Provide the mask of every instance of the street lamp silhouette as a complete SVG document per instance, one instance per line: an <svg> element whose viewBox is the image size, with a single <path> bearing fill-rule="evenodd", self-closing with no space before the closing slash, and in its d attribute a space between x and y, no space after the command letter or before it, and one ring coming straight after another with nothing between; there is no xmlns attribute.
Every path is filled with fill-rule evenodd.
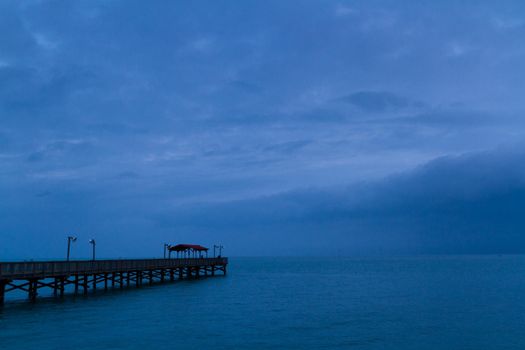
<svg viewBox="0 0 525 350"><path fill-rule="evenodd" d="M89 243L92 244L92 260L95 261L96 255L96 243L95 239L91 239L90 238Z"/></svg>
<svg viewBox="0 0 525 350"><path fill-rule="evenodd" d="M165 243L164 246L164 259L166 259L166 251L170 249L169 248L172 246L169 244ZM170 255L171 257L171 254Z"/></svg>
<svg viewBox="0 0 525 350"><path fill-rule="evenodd" d="M77 239L77 237L72 236L68 236L68 240L67 253L67 261L71 260L70 259L71 243L71 242L75 242Z"/></svg>
<svg viewBox="0 0 525 350"><path fill-rule="evenodd" d="M219 253L218 257L221 257L222 253L222 249L225 248L221 245L215 245L213 246L214 250L214 259L216 256L216 248L219 249Z"/></svg>

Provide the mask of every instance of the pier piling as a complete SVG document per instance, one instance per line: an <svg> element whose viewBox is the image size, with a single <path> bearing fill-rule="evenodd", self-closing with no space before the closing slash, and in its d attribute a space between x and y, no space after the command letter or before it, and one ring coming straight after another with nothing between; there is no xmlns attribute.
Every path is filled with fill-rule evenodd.
<svg viewBox="0 0 525 350"><path fill-rule="evenodd" d="M3 305L5 297L5 288L8 282L7 280L0 280L0 305Z"/></svg>

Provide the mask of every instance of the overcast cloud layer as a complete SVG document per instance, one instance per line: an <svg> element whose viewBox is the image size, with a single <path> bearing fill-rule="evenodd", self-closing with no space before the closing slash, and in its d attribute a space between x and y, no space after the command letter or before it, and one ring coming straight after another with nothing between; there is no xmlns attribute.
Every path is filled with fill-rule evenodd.
<svg viewBox="0 0 525 350"><path fill-rule="evenodd" d="M525 228L521 216L525 197L525 127L523 94L525 82L525 3L518 1L228 1L121 1L0 1L0 258L62 257L65 237L72 233L81 238L75 247L77 256L88 256L87 238L96 237L101 257L160 255L163 242L223 243L230 255L420 253L525 253Z"/></svg>

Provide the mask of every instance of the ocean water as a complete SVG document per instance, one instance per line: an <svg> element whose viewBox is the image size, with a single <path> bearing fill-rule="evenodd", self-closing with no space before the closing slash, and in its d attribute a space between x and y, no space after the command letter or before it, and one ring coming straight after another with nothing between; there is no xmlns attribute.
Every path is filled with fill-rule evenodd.
<svg viewBox="0 0 525 350"><path fill-rule="evenodd" d="M33 304L26 302L9 302L0 312L0 349L91 349L405 349L525 349L525 256L477 256L457 257L444 257L375 258L365 259L324 258L231 258L228 276L161 284L137 289L114 290L87 296L67 296L63 300L44 298Z"/></svg>

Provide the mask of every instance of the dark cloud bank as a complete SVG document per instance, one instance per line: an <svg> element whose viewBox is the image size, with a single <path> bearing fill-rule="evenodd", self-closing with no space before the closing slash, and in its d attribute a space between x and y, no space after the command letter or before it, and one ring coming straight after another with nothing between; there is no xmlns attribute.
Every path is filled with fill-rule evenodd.
<svg viewBox="0 0 525 350"><path fill-rule="evenodd" d="M227 236L229 244L240 251L245 247L251 253L266 253L274 251L280 254L290 254L305 252L313 254L408 253L519 253L525 251L525 243L523 214L525 202L525 152L499 150L456 157L439 158L411 172L394 176L381 181L334 189L297 191L282 195L176 212L165 218L167 224L194 226L198 230L218 231Z"/></svg>
<svg viewBox="0 0 525 350"><path fill-rule="evenodd" d="M3 237L2 255L11 255L7 246L22 231L26 231L28 239L24 245L35 251L41 246L41 255L60 254L62 236L55 233L71 228L88 238L91 229L102 234L106 255L136 255L139 247L154 256L160 241L172 239L205 241L209 243L220 240L233 255L327 255L469 253L523 253L525 249L523 210L525 206L525 153L521 151L498 150L460 156L439 158L409 172L389 177L384 180L358 184L343 188L297 190L283 194L255 199L213 204L186 206L170 206L169 201L159 199L158 195L119 198L118 193L106 194L88 190L73 192L56 188L54 192L37 193L32 200L18 203L18 207L4 208L0 229L8 235ZM17 242L15 249L21 248Z"/></svg>

